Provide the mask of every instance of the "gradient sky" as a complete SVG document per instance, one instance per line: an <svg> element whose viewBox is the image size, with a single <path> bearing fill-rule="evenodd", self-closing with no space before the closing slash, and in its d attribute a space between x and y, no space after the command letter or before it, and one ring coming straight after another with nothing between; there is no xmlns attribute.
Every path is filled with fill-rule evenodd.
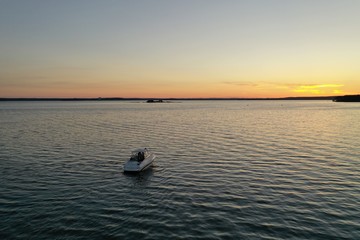
<svg viewBox="0 0 360 240"><path fill-rule="evenodd" d="M360 0L302 0L296 1L282 0L216 1L209 0L149 1L130 1L111 0L105 1L75 0L0 0L0 97L228 97L270 97L339 95L360 93Z"/></svg>

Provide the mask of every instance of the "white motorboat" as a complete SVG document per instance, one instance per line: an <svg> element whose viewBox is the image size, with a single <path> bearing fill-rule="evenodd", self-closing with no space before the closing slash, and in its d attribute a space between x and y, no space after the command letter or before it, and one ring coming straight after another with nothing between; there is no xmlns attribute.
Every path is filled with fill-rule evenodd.
<svg viewBox="0 0 360 240"><path fill-rule="evenodd" d="M154 153L152 153L149 149L145 148L139 148L132 151L130 159L125 162L124 167L124 172L139 172L144 170L151 166L156 157Z"/></svg>

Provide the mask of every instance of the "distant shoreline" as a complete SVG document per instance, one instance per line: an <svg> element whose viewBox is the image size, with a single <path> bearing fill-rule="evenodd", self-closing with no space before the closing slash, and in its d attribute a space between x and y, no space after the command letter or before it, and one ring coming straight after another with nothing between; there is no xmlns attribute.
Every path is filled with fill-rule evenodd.
<svg viewBox="0 0 360 240"><path fill-rule="evenodd" d="M323 96L319 97L296 97L274 98L123 98L119 97L103 98L0 98L0 101L146 101L150 99L153 100L162 100L169 101L173 100L177 101L182 100L180 101L193 100L333 100L333 99L338 96Z"/></svg>

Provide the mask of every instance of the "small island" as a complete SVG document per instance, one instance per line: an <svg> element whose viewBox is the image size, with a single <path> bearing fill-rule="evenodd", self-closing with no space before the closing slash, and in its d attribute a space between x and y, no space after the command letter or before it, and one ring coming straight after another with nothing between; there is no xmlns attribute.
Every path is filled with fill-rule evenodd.
<svg viewBox="0 0 360 240"><path fill-rule="evenodd" d="M165 102L161 99L158 100L150 99L145 102L150 103L162 103Z"/></svg>
<svg viewBox="0 0 360 240"><path fill-rule="evenodd" d="M360 102L360 95L346 95L344 96L338 96L333 98L333 101L336 102Z"/></svg>

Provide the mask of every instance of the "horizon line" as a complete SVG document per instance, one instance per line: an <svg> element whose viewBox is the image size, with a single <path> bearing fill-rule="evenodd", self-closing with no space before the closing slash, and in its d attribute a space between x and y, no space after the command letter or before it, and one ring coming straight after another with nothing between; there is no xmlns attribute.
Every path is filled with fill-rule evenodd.
<svg viewBox="0 0 360 240"><path fill-rule="evenodd" d="M164 97L166 98L152 97L0 97L0 101L107 101L114 100L112 101L121 100L179 100L330 100L336 97L339 97L339 95L335 95L333 96L307 96L285 97L258 97L254 98L248 97L183 97L185 98L179 97Z"/></svg>

